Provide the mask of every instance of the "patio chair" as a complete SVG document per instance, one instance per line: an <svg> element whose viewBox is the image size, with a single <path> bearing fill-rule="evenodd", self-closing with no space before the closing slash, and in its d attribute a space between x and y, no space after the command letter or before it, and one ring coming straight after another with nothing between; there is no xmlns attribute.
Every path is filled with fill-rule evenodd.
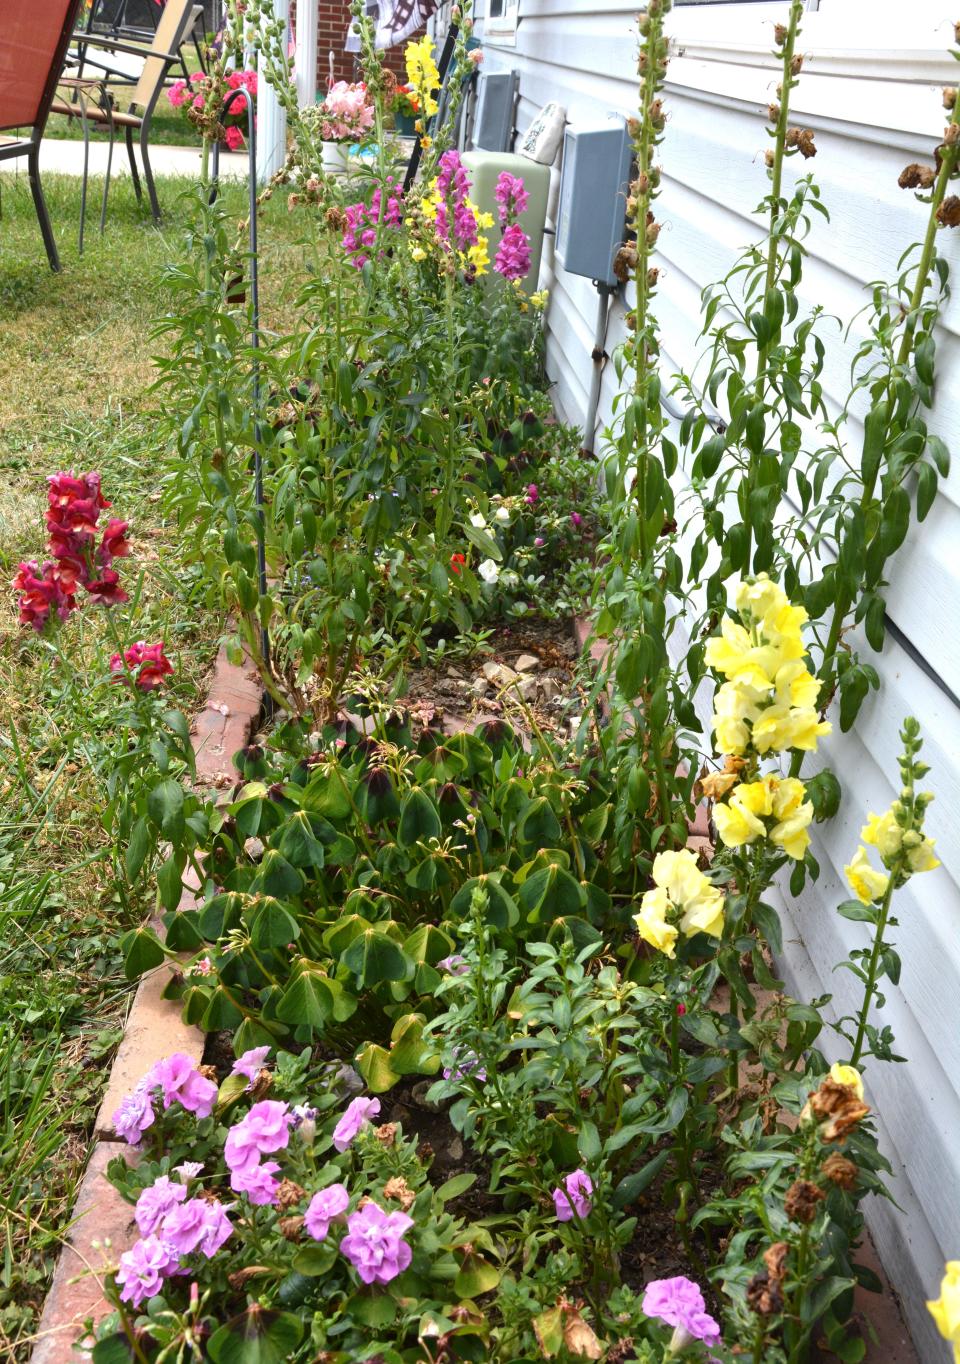
<svg viewBox="0 0 960 1364"><path fill-rule="evenodd" d="M2 0L2 21L0 25L0 162L21 157L27 157L28 177L41 232L51 268L58 272L61 266L40 180L38 159L41 139L55 94L57 82L82 0ZM18 137L3 137L2 132L17 129Z"/></svg>
<svg viewBox="0 0 960 1364"><path fill-rule="evenodd" d="M141 161L153 219L159 221L161 213L149 157L149 134L153 113L171 67L179 61L180 49L203 9L192 0L166 0L153 43L146 50L110 37L84 33L76 35L79 44L75 63L81 68L91 65L105 72L108 80L111 72L110 54L123 53L144 59L128 111L88 106L83 115L88 121L110 128L123 127L134 187L138 200L143 197L133 142L134 134L138 133ZM73 119L81 116L80 106L66 99L56 98L50 111ZM107 49L103 57L91 55L90 47ZM72 78L65 78L63 83L69 88Z"/></svg>

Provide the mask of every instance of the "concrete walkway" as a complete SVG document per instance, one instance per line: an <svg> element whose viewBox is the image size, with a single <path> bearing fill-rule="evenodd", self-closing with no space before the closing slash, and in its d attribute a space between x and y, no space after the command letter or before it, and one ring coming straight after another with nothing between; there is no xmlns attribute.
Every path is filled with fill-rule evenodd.
<svg viewBox="0 0 960 1364"><path fill-rule="evenodd" d="M202 155L198 144L190 146L155 145L150 148L151 167L156 178L171 176L199 178ZM39 158L41 177L45 174L83 175L84 149L82 140L43 138ZM220 172L223 178L245 178L249 161L246 154L221 151ZM105 141L91 141L89 155L89 173L91 177L103 177L106 172L109 144ZM114 143L111 177L131 173L122 132ZM26 163L8 162L10 171L18 167L25 172ZM141 159L137 150L138 168Z"/></svg>

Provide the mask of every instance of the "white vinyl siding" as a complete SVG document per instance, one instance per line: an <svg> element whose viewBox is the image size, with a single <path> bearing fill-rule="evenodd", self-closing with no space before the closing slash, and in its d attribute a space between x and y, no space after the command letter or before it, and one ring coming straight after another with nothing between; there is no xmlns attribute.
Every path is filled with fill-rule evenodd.
<svg viewBox="0 0 960 1364"><path fill-rule="evenodd" d="M834 906L845 897L843 874L869 810L882 811L896 795L898 729L906 713L920 718L936 796L928 821L944 866L915 880L897 899L895 936L904 961L900 989L887 988L886 1016L908 1065L870 1063L867 1098L879 1109L882 1145L898 1172L894 1195L905 1211L872 1199L866 1211L885 1265L899 1291L922 1360L946 1358L923 1302L937 1290L945 1258L960 1258L960 711L960 233L939 234L937 248L951 260L955 289L937 336L937 405L930 424L954 452L954 467L924 525L915 527L890 568L889 615L905 647L891 634L877 663L883 687L865 703L853 733L832 735L821 755L841 779L845 798L840 815L815 838L823 875L795 904L784 890L785 959L782 965L790 989L802 998L830 992L840 1013L856 1004L855 979L834 965L867 937L863 925L838 918ZM814 225L803 285L804 303L820 302L845 323L867 302L866 283L893 275L900 252L924 231L927 209L895 183L908 160L928 160L944 126L939 86L957 83L958 67L948 56L955 14L946 0L823 0L804 17L800 46L806 62L794 99L796 123L815 129L818 155L810 164L790 160L788 174L814 171L832 220ZM665 90L664 189L658 206L661 278L655 308L663 332L665 376L692 368L697 354L700 289L724 274L759 227L751 212L764 194L765 108L776 92L771 26L785 15L785 2L717 3L676 6L668 21L675 46ZM632 112L635 100L636 0L520 0L515 46L501 48L477 26L486 49L485 71L515 68L520 72L520 130L548 100L562 104L572 125L595 125L608 111ZM541 282L550 287L548 363L557 410L568 421L584 420L598 296L588 280L554 271L552 239L547 238ZM829 363L822 378L834 412L846 397L849 365L859 340L826 323ZM616 376L608 364L602 388L601 421L608 420ZM622 337L623 299L617 298L611 318L608 352Z"/></svg>

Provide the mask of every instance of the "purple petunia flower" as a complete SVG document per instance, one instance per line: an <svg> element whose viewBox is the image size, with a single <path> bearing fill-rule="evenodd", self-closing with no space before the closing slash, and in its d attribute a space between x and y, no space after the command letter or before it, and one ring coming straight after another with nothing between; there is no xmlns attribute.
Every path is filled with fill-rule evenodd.
<svg viewBox="0 0 960 1364"><path fill-rule="evenodd" d="M328 1234L331 1222L342 1214L349 1205L350 1196L343 1183L336 1183L318 1192L311 1200L304 1217L304 1226L309 1235L318 1242L324 1240Z"/></svg>
<svg viewBox="0 0 960 1364"><path fill-rule="evenodd" d="M175 1207L164 1217L159 1233L161 1241L173 1247L179 1258L198 1249L208 1258L212 1258L230 1236L233 1228L226 1214L227 1209L218 1201L195 1198Z"/></svg>
<svg viewBox="0 0 960 1364"><path fill-rule="evenodd" d="M265 1100L253 1105L243 1119L229 1130L224 1147L224 1157L229 1170L234 1171L259 1164L259 1156L285 1148L288 1144L292 1118L288 1105L280 1101Z"/></svg>
<svg viewBox="0 0 960 1364"><path fill-rule="evenodd" d="M464 957L459 954L452 954L437 962L437 969L448 973L452 975L461 976L469 973L469 966Z"/></svg>
<svg viewBox="0 0 960 1364"><path fill-rule="evenodd" d="M693 1340L702 1340L709 1346L720 1342L720 1329L718 1324L705 1310L706 1305L701 1291L697 1284L682 1275L671 1278L653 1281L646 1285L642 1305L643 1312L648 1316L656 1318L675 1328L670 1348L678 1350Z"/></svg>
<svg viewBox="0 0 960 1364"><path fill-rule="evenodd" d="M371 1118L379 1114L381 1105L378 1099L368 1099L361 1096L353 1100L348 1106L333 1132L333 1145L341 1153L349 1147L365 1123L369 1122Z"/></svg>
<svg viewBox="0 0 960 1364"><path fill-rule="evenodd" d="M364 1284L391 1282L411 1264L412 1248L401 1238L414 1224L413 1219L402 1212L386 1213L372 1200L348 1216L348 1235L340 1242L340 1250L353 1265Z"/></svg>
<svg viewBox="0 0 960 1364"><path fill-rule="evenodd" d="M488 1074L474 1053L468 1050L461 1053L460 1049L454 1047L452 1055L453 1065L442 1070L443 1078L458 1080L468 1077L479 1083L485 1083Z"/></svg>
<svg viewBox="0 0 960 1364"><path fill-rule="evenodd" d="M166 1111L173 1102L179 1102L183 1108L202 1119L210 1115L217 1097L217 1085L199 1073L190 1057L181 1053L176 1053L154 1065L143 1082L146 1088L152 1090L158 1087L162 1090L163 1107Z"/></svg>
<svg viewBox="0 0 960 1364"><path fill-rule="evenodd" d="M156 1233L165 1216L175 1207L187 1199L187 1190L184 1185L171 1180L166 1176L159 1176L153 1185L143 1190L137 1200L134 1215L141 1236L146 1237Z"/></svg>
<svg viewBox="0 0 960 1364"><path fill-rule="evenodd" d="M137 1307L161 1291L164 1278L178 1267L178 1258L174 1249L154 1234L137 1241L129 1251L121 1255L115 1281L120 1287L120 1299Z"/></svg>
<svg viewBox="0 0 960 1364"><path fill-rule="evenodd" d="M113 1128L117 1135L131 1145L136 1146L141 1142L144 1132L156 1121L151 1096L142 1081L138 1088L124 1098L111 1120Z"/></svg>
<svg viewBox="0 0 960 1364"><path fill-rule="evenodd" d="M571 1221L575 1215L580 1219L588 1216L592 1208L593 1185L589 1175L581 1168L564 1177L561 1187L555 1189L552 1196L554 1201L557 1219L562 1222Z"/></svg>
<svg viewBox="0 0 960 1364"><path fill-rule="evenodd" d="M237 1168L231 1172L231 1188L237 1193L245 1193L250 1203L260 1206L275 1203L281 1184L273 1177L280 1167L274 1160L261 1163L254 1162Z"/></svg>
<svg viewBox="0 0 960 1364"><path fill-rule="evenodd" d="M242 1075L248 1079L247 1090L251 1089L259 1072L271 1050L271 1046L267 1045L247 1050L235 1061L231 1069L231 1075Z"/></svg>

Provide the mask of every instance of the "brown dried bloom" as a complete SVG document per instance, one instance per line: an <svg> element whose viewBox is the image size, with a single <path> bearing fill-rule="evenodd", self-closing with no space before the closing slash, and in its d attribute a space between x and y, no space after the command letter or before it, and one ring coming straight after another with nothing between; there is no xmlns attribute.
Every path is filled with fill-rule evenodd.
<svg viewBox="0 0 960 1364"><path fill-rule="evenodd" d="M943 98L943 107L948 110L953 110L956 104L957 96L957 87L944 87L942 92Z"/></svg>
<svg viewBox="0 0 960 1364"><path fill-rule="evenodd" d="M910 163L902 171L898 180L899 187L906 189L928 188L932 186L936 177L933 169L919 163Z"/></svg>
<svg viewBox="0 0 960 1364"><path fill-rule="evenodd" d="M832 1183L841 1188L849 1190L854 1188L857 1181L858 1169L854 1162L837 1152L832 1152L827 1158L821 1169L822 1176Z"/></svg>
<svg viewBox="0 0 960 1364"><path fill-rule="evenodd" d="M198 1067L198 1073L205 1078L215 1083L218 1082L217 1070L214 1066L205 1064Z"/></svg>
<svg viewBox="0 0 960 1364"><path fill-rule="evenodd" d="M715 800L720 799L740 780L737 771L711 772L700 780L700 791L705 798Z"/></svg>
<svg viewBox="0 0 960 1364"><path fill-rule="evenodd" d="M249 1088L251 1099L255 1101L263 1098L272 1087L274 1080L272 1073L267 1068L261 1068Z"/></svg>
<svg viewBox="0 0 960 1364"><path fill-rule="evenodd" d="M779 1313L783 1307L783 1299L778 1285L771 1283L768 1273L760 1272L751 1279L746 1286L746 1301L749 1308L759 1316L770 1316Z"/></svg>
<svg viewBox="0 0 960 1364"><path fill-rule="evenodd" d="M659 130L663 128L665 124L665 118L663 112L662 99L656 98L650 104L648 110L648 115L651 123L655 130Z"/></svg>
<svg viewBox="0 0 960 1364"><path fill-rule="evenodd" d="M825 1196L822 1190L815 1184L808 1180L797 1180L786 1193L784 1205L785 1211L790 1220L802 1224L809 1224L814 1220L819 1202L823 1200Z"/></svg>
<svg viewBox="0 0 960 1364"><path fill-rule="evenodd" d="M285 1212L302 1200L306 1195L306 1190L294 1181L285 1178L279 1185L276 1202L281 1212Z"/></svg>
<svg viewBox="0 0 960 1364"><path fill-rule="evenodd" d="M659 269L656 267L651 267L647 273L647 284L648 288L653 288L656 284L659 277Z"/></svg>
<svg viewBox="0 0 960 1364"><path fill-rule="evenodd" d="M781 23L775 24L774 35L774 41L777 46L781 46L785 43L787 36L787 27Z"/></svg>
<svg viewBox="0 0 960 1364"><path fill-rule="evenodd" d="M414 1191L410 1189L404 1177L396 1176L388 1180L383 1189L383 1194L386 1199L398 1201L405 1213L412 1205L416 1196Z"/></svg>
<svg viewBox="0 0 960 1364"><path fill-rule="evenodd" d="M646 242L649 248L655 246L661 230L661 225L653 220L652 215L648 215L648 220L646 228Z"/></svg>
<svg viewBox="0 0 960 1364"><path fill-rule="evenodd" d="M775 1242L764 1253L763 1257L771 1282L778 1285L782 1282L785 1275L785 1264L789 1249L787 1242Z"/></svg>
<svg viewBox="0 0 960 1364"><path fill-rule="evenodd" d="M374 1135L381 1144L386 1147L394 1145L398 1128L396 1123L387 1123L377 1127L374 1131Z"/></svg>
<svg viewBox="0 0 960 1364"><path fill-rule="evenodd" d="M346 225L346 216L343 209L338 206L331 206L327 211L324 218L325 223L328 228L334 231L342 231Z"/></svg>
<svg viewBox="0 0 960 1364"><path fill-rule="evenodd" d="M791 65L791 74L795 76L799 74L802 68L804 59L801 54L797 54L792 58Z"/></svg>
<svg viewBox="0 0 960 1364"><path fill-rule="evenodd" d="M960 125L955 123L951 123L945 128L943 141L945 146L954 146L960 139Z"/></svg>
<svg viewBox="0 0 960 1364"><path fill-rule="evenodd" d="M800 133L797 144L799 150L804 159L809 159L815 156L817 151L814 141L814 132L809 129L803 129Z"/></svg>
<svg viewBox="0 0 960 1364"><path fill-rule="evenodd" d="M619 248L614 257L613 270L616 278L622 283L626 283L630 276L631 271L637 266L637 251L634 243L626 243Z"/></svg>
<svg viewBox="0 0 960 1364"><path fill-rule="evenodd" d="M628 132L632 140L636 141L640 136L642 128L641 121L632 115L627 121L627 126Z"/></svg>
<svg viewBox="0 0 960 1364"><path fill-rule="evenodd" d="M938 221L942 226L953 227L960 226L960 196L952 195L945 199L938 209L936 215Z"/></svg>
<svg viewBox="0 0 960 1364"><path fill-rule="evenodd" d="M250 1265L228 1275L228 1283L236 1290L242 1289L251 1279L274 1273L269 1266Z"/></svg>
<svg viewBox="0 0 960 1364"><path fill-rule="evenodd" d="M774 124L779 122L781 111L780 105L772 101L768 107L768 121Z"/></svg>
<svg viewBox="0 0 960 1364"><path fill-rule="evenodd" d="M769 170L773 168L775 159L773 150L768 148L764 156L765 164Z"/></svg>
<svg viewBox="0 0 960 1364"><path fill-rule="evenodd" d="M827 1076L809 1098L809 1108L820 1123L829 1119L820 1134L825 1142L841 1141L870 1111L869 1106L861 1101L852 1087L839 1083ZM960 209L960 198L957 202Z"/></svg>
<svg viewBox="0 0 960 1364"><path fill-rule="evenodd" d="M305 1219L301 1216L293 1216L279 1219L278 1225L282 1235L287 1240L293 1242L299 1242L302 1238L302 1231Z"/></svg>

